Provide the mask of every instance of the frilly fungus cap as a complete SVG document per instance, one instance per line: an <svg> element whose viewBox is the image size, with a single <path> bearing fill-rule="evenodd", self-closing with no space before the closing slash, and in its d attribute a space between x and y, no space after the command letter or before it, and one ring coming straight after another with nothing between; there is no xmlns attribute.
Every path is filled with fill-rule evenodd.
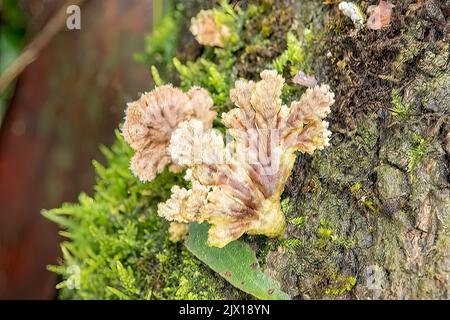
<svg viewBox="0 0 450 320"><path fill-rule="evenodd" d="M282 235L285 228L285 219L281 210L280 197L295 161L295 151L311 153L328 145L331 133L328 129L328 123L323 120L330 112L330 107L334 102L334 96L327 85L318 86L308 89L299 101L292 102L290 108L281 103L281 93L285 80L274 71L265 70L261 74L261 81L237 81L230 93L231 100L236 104L236 108L222 115L222 122L228 129L234 140L226 146L220 133L211 129L199 120L193 119L183 122L171 136L168 153L174 165L188 168L185 178L193 183L190 191L174 185L171 198L158 206L158 214L168 220L182 223L207 221L211 226L207 243L212 246L221 247L238 238L244 233L265 235L271 237Z"/></svg>
<svg viewBox="0 0 450 320"><path fill-rule="evenodd" d="M155 88L152 92L143 94L140 99L129 104L126 113L125 122L122 129L124 138L136 152L131 161L131 171L143 182L150 181L168 165L171 171L176 172L182 168L178 165L174 164L167 149L172 134L183 121L194 118L199 120L206 127L211 127L216 112L212 111L213 102L206 90L198 87L193 87L186 94L181 90L170 85L166 85Z"/></svg>

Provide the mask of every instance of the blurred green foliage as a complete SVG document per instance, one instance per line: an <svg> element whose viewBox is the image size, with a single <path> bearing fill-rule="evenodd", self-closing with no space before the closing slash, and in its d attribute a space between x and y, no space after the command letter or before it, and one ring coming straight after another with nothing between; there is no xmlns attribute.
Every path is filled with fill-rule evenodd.
<svg viewBox="0 0 450 320"><path fill-rule="evenodd" d="M138 61L150 66L154 66L162 73L162 77L167 79L170 78L173 71L172 58L176 55L180 32L182 14L184 9L182 4L174 5L171 0L165 3L167 13L158 19L153 18L155 23L151 34L145 39L145 49L143 53L136 53L133 57ZM159 11L163 11L161 1L155 1L155 3L159 3Z"/></svg>
<svg viewBox="0 0 450 320"><path fill-rule="evenodd" d="M26 21L21 8L17 0L3 0L1 9L0 18L0 75L4 73L7 68L18 56L25 45ZM0 94L0 123L1 125L6 110L7 104L13 93L13 88L11 87L4 92Z"/></svg>

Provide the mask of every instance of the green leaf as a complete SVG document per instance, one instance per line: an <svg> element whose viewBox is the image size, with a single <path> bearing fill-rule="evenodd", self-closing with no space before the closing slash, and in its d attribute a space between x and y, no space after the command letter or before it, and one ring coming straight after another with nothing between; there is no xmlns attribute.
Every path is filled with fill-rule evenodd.
<svg viewBox="0 0 450 320"><path fill-rule="evenodd" d="M286 300L291 299L285 292L281 291L279 283L263 273L259 265L254 252L248 245L240 241L234 241L222 248L208 247L207 242L209 224L205 223L201 224L191 223L189 230L189 237L186 242L186 246L190 252L229 282L235 287L260 299L269 300Z"/></svg>

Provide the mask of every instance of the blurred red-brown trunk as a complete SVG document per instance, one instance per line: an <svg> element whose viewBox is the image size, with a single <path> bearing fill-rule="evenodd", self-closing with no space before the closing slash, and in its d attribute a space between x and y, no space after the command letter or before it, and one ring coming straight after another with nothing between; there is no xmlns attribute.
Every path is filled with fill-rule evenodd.
<svg viewBox="0 0 450 320"><path fill-rule="evenodd" d="M79 192L91 190L94 180L91 160L99 157L98 144L111 144L114 131L121 119L126 100L149 87L150 77L146 68L133 61L132 54L143 50L144 38L151 28L151 1L141 0L116 0L112 1L87 1L81 10L81 30L62 30L41 53L36 61L26 69L19 79L14 97L10 105L0 132L0 299L46 299L55 297L56 276L46 270L47 264L55 264L59 256L57 226L45 220L40 214L40 209L58 206L63 202L75 200ZM37 1L23 1L30 12L38 12L37 23L42 24L63 1L54 0L50 5Z"/></svg>

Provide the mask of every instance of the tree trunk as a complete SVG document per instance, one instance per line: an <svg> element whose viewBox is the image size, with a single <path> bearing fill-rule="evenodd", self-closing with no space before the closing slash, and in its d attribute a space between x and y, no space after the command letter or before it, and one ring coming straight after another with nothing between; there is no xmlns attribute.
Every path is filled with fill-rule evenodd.
<svg viewBox="0 0 450 320"><path fill-rule="evenodd" d="M450 198L449 164L450 156L450 78L448 37L449 1L393 1L395 6L390 24L379 31L364 29L357 31L350 20L334 6L326 20L323 35L315 46L314 63L319 82L330 84L337 98L329 123L333 134L330 147L312 156L300 155L285 191L285 196L290 198L287 221L300 217L287 225L286 239L300 239L300 245L294 250L281 249L269 253L266 258L268 272L277 277L290 295L299 298L387 299L447 299L449 294L450 250L449 246ZM302 24L314 19L314 13L300 18ZM315 13L324 6L316 4ZM301 1L303 7L307 1Z"/></svg>

